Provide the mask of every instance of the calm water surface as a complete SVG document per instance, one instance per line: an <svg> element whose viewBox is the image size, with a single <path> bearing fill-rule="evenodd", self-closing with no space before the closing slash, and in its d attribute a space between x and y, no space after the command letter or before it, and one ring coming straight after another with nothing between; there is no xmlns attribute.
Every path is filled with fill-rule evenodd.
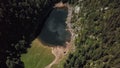
<svg viewBox="0 0 120 68"><path fill-rule="evenodd" d="M45 43L55 45L61 45L65 44L66 40L67 42L69 38L70 39L71 34L69 34L71 33L65 30L67 28L67 24L65 22L67 17L68 11L64 9L54 9L51 13L47 20L46 21L41 33L40 32L39 38Z"/></svg>

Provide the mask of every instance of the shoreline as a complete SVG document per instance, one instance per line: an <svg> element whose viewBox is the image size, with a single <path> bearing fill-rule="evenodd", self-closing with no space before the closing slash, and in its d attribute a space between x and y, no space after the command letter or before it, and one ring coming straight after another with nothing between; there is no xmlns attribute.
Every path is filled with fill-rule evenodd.
<svg viewBox="0 0 120 68"><path fill-rule="evenodd" d="M50 64L45 67L46 68L51 68L54 64L58 64L65 56L66 55L70 54L68 53L75 49L74 44L73 46L74 41L73 43L74 39L74 33L72 28L71 25L72 12L73 10L71 6L67 3L66 2L65 7L69 8L68 9L68 13L67 18L65 23L67 24L67 28L66 31L69 31L71 35L70 42L66 42L65 46L54 46L52 47L51 45L52 53L55 57L55 58Z"/></svg>

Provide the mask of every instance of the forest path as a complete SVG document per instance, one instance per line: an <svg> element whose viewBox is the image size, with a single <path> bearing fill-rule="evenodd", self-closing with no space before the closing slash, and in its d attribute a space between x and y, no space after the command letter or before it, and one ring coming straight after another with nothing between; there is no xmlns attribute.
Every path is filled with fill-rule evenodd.
<svg viewBox="0 0 120 68"><path fill-rule="evenodd" d="M52 53L55 57L54 61L52 62L47 66L44 68L51 68L53 66L51 65L58 64L63 57L64 59L64 57L69 51L71 47L70 48L70 43L66 42L66 47L62 46L51 47L52 49Z"/></svg>

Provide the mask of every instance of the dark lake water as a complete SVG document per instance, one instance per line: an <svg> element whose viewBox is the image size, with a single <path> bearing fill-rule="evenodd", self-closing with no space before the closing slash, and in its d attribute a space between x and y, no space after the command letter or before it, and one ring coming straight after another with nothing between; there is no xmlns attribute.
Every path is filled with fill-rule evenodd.
<svg viewBox="0 0 120 68"><path fill-rule="evenodd" d="M71 35L69 31L66 31L67 25L65 22L68 14L68 11L64 9L60 9L56 8L58 9L54 9L51 13L46 21L44 26L39 36L40 41L41 40L45 43L53 45L64 45L66 41L68 41L69 40Z"/></svg>

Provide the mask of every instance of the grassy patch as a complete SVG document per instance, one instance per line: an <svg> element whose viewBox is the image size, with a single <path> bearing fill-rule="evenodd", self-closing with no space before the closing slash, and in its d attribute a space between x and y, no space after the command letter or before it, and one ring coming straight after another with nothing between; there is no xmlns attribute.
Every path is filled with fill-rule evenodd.
<svg viewBox="0 0 120 68"><path fill-rule="evenodd" d="M25 68L43 68L47 65L51 63L54 59L54 55L51 53L51 49L48 47L42 45L44 44L40 44L42 43L37 39L33 41L32 44L32 46L29 50L28 48L28 53L27 54L23 54L21 58L25 65Z"/></svg>
<svg viewBox="0 0 120 68"><path fill-rule="evenodd" d="M58 64L54 64L51 68L64 68L63 65L65 61L65 58L61 60Z"/></svg>

